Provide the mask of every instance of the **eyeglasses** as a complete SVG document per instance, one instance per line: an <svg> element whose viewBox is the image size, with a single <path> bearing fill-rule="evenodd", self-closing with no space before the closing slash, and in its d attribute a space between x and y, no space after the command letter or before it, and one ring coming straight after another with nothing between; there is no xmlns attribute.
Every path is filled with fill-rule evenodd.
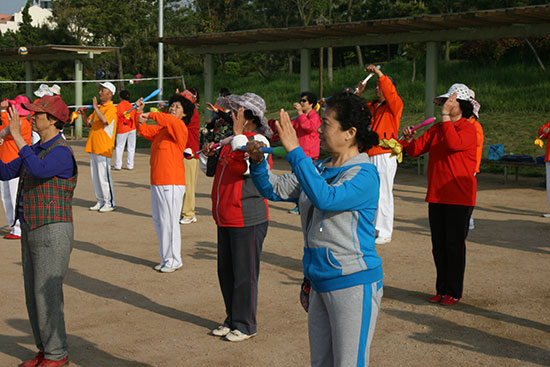
<svg viewBox="0 0 550 367"><path fill-rule="evenodd" d="M309 101L306 99L300 99L299 102L302 103L306 103Z"/></svg>

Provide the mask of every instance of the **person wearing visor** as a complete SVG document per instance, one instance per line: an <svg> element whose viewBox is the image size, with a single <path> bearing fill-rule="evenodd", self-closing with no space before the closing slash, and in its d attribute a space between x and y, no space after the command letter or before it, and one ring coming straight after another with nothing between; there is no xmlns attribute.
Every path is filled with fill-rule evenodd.
<svg viewBox="0 0 550 367"><path fill-rule="evenodd" d="M429 205L429 219L432 241L432 251L437 272L436 287L436 295L428 300L433 303L440 303L447 306L455 304L462 299L466 254L465 242L468 232L469 220L476 200L477 182L475 177L477 157L477 134L475 126L467 120L473 116L475 102L471 96L470 90L465 84L453 84L447 93L435 98L434 103L442 106L441 113L442 121L433 125L420 137L415 140L415 130L410 126L403 130L404 139L401 143L409 156L414 157L429 153L428 174L428 185L426 199Z"/></svg>
<svg viewBox="0 0 550 367"><path fill-rule="evenodd" d="M64 316L63 280L67 270L74 239L72 208L72 200L77 181L77 165L71 148L61 136L60 131L69 117L68 107L62 99L51 96L43 96L35 104L23 103L24 109L35 112L32 118L32 129L40 135L40 141L30 147L22 134L22 121L16 108L12 107L8 108L9 126L0 131L0 138L12 137L18 149L18 157L8 163L0 163L0 180L7 180L20 177L17 199L16 215L21 223L22 234L21 238L23 274L27 309L36 345L39 351L33 359L23 362L18 366L27 367L57 367L68 366L69 362Z"/></svg>
<svg viewBox="0 0 550 367"><path fill-rule="evenodd" d="M12 239L16 240L21 238L21 233L20 224L15 212L17 191L19 183L19 176L9 180L0 182L0 190L2 202L6 215L7 223L11 228L10 233L4 235L4 239ZM23 137L27 143L31 144L31 126L28 117L30 112L22 107L22 103L28 103L29 99L26 96L20 95L11 100L4 99L0 104L1 114L1 124L0 129L9 126L8 107L13 106L18 112L21 122L21 129ZM8 135L2 141L0 145L0 160L4 163L8 163L18 157L19 150L14 141L12 136Z"/></svg>
<svg viewBox="0 0 550 367"><path fill-rule="evenodd" d="M114 190L111 172L111 159L115 143L117 124L117 109L112 100L117 88L110 82L99 83L99 94L100 104L98 104L97 98L93 96L93 108L94 112L88 117L87 126L91 127L85 149L90 155L91 178L97 202L89 210L104 213L115 210L115 205ZM84 112L84 107L79 110Z"/></svg>

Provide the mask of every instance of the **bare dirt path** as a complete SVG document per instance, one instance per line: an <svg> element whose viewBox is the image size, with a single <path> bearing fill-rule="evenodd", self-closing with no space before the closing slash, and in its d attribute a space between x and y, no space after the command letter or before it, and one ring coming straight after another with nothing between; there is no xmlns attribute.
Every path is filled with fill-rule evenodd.
<svg viewBox="0 0 550 367"><path fill-rule="evenodd" d="M95 202L90 178L88 154L84 153L83 142L74 142L80 173L74 203L76 241L65 283L65 308L72 366L132 367L153 366L308 366L309 362L306 314L299 305L298 294L301 278L302 237L298 217L287 213L292 204L276 202L270 206L271 220L262 256L257 337L242 343L229 343L207 334L224 319L224 308L216 273L216 228L210 213L211 180L200 173L197 196L198 223L182 226L184 268L172 274L160 274L151 269L159 260L157 242L150 213L148 150L139 150L136 156L136 169L113 172L117 211L104 214L87 211ZM469 235L464 300L451 308L428 304L427 299L434 291L435 276L425 202L425 178L411 171L400 169L395 184L396 216L393 242L378 249L384 263L384 296L371 351L371 366L550 366L550 221L539 216L548 208L540 179L521 178L504 186L499 175L479 175L478 206L474 213L476 228ZM2 299L0 303L0 366L16 366L21 360L34 356L35 349L25 308L19 242L0 239L0 272ZM285 160L277 160L274 165L281 173L289 169ZM0 211L0 234L7 234L5 215Z"/></svg>

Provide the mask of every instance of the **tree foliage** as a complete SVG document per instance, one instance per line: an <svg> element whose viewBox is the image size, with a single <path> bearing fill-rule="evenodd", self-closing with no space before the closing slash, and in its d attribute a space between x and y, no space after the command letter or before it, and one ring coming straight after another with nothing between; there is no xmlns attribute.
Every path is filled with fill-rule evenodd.
<svg viewBox="0 0 550 367"><path fill-rule="evenodd" d="M225 32L259 28L290 27L316 24L319 19L330 24L345 22L428 14L451 13L496 8L542 4L546 2L538 0L480 0L475 2L463 0L189 0L164 0L164 36L184 36L212 32ZM73 44L120 47L120 59L112 52L85 62L85 69L90 73L98 69L104 70L109 78L116 78L120 69L131 75L138 73L149 76L155 76L157 68L157 44L150 41L158 35L158 0L127 0L123 1L103 0L54 0L53 5L53 21L56 26L49 28L32 26L27 6L23 16L23 22L17 32L8 32L0 36L0 47L33 46L47 44ZM259 72L268 77L273 72L287 69L297 51L279 51L259 53L219 55L219 71L239 75ZM531 55L523 40L488 40L453 43L452 58L482 59L486 63L497 62L511 54ZM388 47L384 45L360 48L346 47L334 49L334 66L338 67L357 62L358 51L368 62L378 62L396 56L397 46ZM166 75L199 73L203 70L201 56L189 55L180 47L165 45L164 71ZM47 79L66 78L73 74L73 62L59 62L58 66L36 63L34 77ZM12 79L22 79L24 75L23 63L0 64L0 77ZM544 56L550 52L549 38L531 39L532 44ZM416 60L422 57L423 45L402 45L408 50L407 57ZM314 65L319 58L313 55Z"/></svg>

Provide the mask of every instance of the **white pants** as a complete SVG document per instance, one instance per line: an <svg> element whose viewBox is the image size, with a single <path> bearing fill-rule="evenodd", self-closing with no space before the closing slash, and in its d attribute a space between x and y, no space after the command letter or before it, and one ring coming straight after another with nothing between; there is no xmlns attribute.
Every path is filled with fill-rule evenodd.
<svg viewBox="0 0 550 367"><path fill-rule="evenodd" d="M151 185L151 194L152 216L159 243L159 251L161 259L161 264L168 267L177 268L182 267L181 250L181 235L179 222L185 191L185 185Z"/></svg>
<svg viewBox="0 0 550 367"><path fill-rule="evenodd" d="M546 181L547 195L549 204L550 206L550 161L546 161L548 162L545 162L546 172ZM550 141L549 142L550 144Z"/></svg>
<svg viewBox="0 0 550 367"><path fill-rule="evenodd" d="M16 217L15 212L18 186L19 182L19 177L6 181L1 181L0 188L1 195L2 201L6 215L8 225L12 228L10 233L14 235L20 236L21 232L19 220L14 223Z"/></svg>
<svg viewBox="0 0 550 367"><path fill-rule="evenodd" d="M90 153L90 159L91 177L93 186L97 201L102 205L108 204L115 208L114 190L112 178L110 169L111 159L110 157Z"/></svg>
<svg viewBox="0 0 550 367"><path fill-rule="evenodd" d="M375 230L378 237L391 238L393 230L394 210L393 187L394 180L397 168L397 162L396 157L390 158L390 153L385 153L383 154L375 155L370 157L370 162L376 166L378 170L380 179L380 195L379 202L374 222L375 226Z"/></svg>
<svg viewBox="0 0 550 367"><path fill-rule="evenodd" d="M114 169L122 169L122 161L125 144L127 143L127 169L134 169L134 160L136 144L136 130L133 130L126 133L118 134L116 135L115 154L115 158Z"/></svg>

